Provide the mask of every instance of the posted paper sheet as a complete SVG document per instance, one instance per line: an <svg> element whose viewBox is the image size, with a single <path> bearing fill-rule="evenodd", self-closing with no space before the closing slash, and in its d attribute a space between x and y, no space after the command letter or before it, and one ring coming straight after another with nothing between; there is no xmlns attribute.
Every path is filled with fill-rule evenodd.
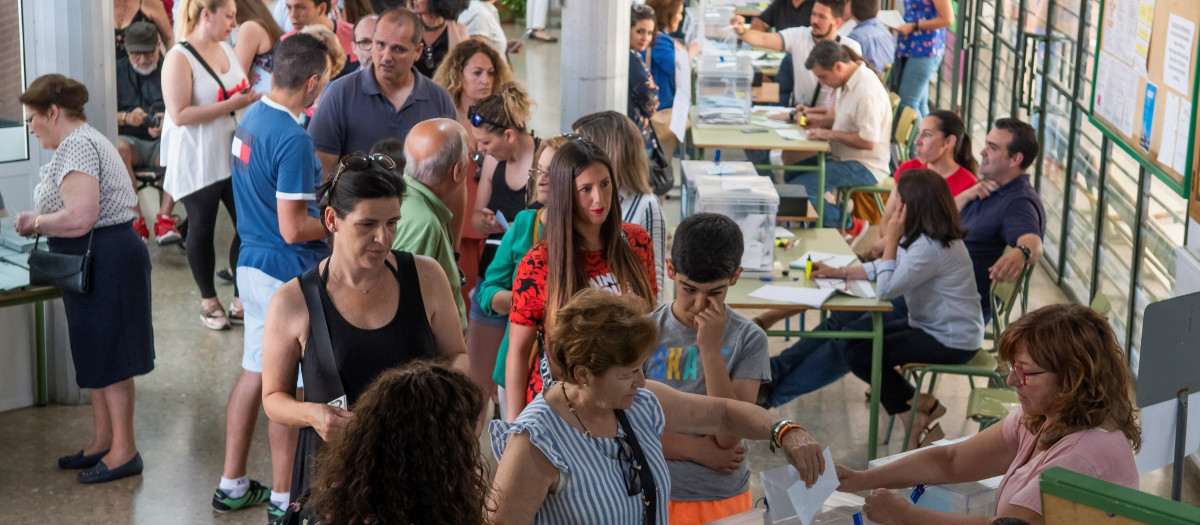
<svg viewBox="0 0 1200 525"><path fill-rule="evenodd" d="M1177 127L1177 139L1172 166L1175 171L1182 174L1186 172L1186 167L1187 157L1192 146L1191 139L1192 130L1190 126L1192 110L1192 103L1187 101L1181 101Z"/></svg>
<svg viewBox="0 0 1200 525"><path fill-rule="evenodd" d="M1138 15L1138 0L1110 0L1105 3L1107 13L1104 14L1103 39L1103 49L1111 53L1119 60L1128 66L1135 64Z"/></svg>
<svg viewBox="0 0 1200 525"><path fill-rule="evenodd" d="M1173 167L1177 130L1177 121L1174 116L1179 114L1180 98L1172 92L1167 91L1162 131L1157 160L1161 164Z"/></svg>
<svg viewBox="0 0 1200 525"><path fill-rule="evenodd" d="M1193 49L1192 43L1195 33L1195 24L1185 18L1172 14L1170 16L1167 30L1163 68L1163 80L1166 85L1180 93L1190 93L1189 76Z"/></svg>

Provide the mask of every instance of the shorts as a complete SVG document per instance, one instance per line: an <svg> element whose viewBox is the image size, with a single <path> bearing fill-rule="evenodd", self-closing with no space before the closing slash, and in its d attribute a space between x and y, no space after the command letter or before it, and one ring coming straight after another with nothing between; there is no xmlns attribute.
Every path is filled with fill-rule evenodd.
<svg viewBox="0 0 1200 525"><path fill-rule="evenodd" d="M126 135L119 135L119 139L126 141L132 147L134 154L132 165L136 168L143 167L158 166L157 158L159 153L160 139L144 139L137 137Z"/></svg>
<svg viewBox="0 0 1200 525"><path fill-rule="evenodd" d="M751 494L749 490L743 493L724 500L708 501L683 501L669 500L669 525L697 525L707 523L749 511L752 507Z"/></svg>
<svg viewBox="0 0 1200 525"><path fill-rule="evenodd" d="M254 267L238 266L235 273L244 311L244 336L242 368L253 373L262 373L262 351L265 328L265 318L271 298L277 289L285 283ZM303 388L303 376L297 373L297 388Z"/></svg>
<svg viewBox="0 0 1200 525"><path fill-rule="evenodd" d="M470 305L469 320L473 322L477 322L486 326L497 328L506 328L508 325L508 315L491 315L483 311L478 299L477 294L484 280L481 278L477 280L474 292L470 298Z"/></svg>

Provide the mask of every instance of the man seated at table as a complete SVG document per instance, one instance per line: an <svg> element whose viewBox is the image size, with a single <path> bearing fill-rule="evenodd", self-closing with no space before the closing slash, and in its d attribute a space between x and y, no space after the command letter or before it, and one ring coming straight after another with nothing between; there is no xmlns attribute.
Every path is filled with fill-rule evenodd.
<svg viewBox="0 0 1200 525"><path fill-rule="evenodd" d="M816 46L805 62L805 67L814 73L822 83L835 89L836 105L831 109L799 106L798 113L833 117L830 128L809 127L808 139L829 141L831 153L825 164L825 190L830 191L840 186L872 185L888 176L889 141L892 119L891 107L887 92L874 72L861 61L854 61L844 47L832 41L823 41ZM816 207L817 199L825 197L818 193L819 174L813 171L789 173L788 183L803 184L811 201ZM824 209L822 227L840 227L841 213L835 206L827 205ZM798 162L816 166L815 154L784 152L784 163ZM854 218L854 227L845 232L852 243L866 227L865 222Z"/></svg>
<svg viewBox="0 0 1200 525"><path fill-rule="evenodd" d="M849 0L847 7L856 24L848 34L848 38L859 43L862 49L861 53L866 63L881 77L886 67L892 64L895 58L896 38L883 23L876 18L879 11L880 0Z"/></svg>

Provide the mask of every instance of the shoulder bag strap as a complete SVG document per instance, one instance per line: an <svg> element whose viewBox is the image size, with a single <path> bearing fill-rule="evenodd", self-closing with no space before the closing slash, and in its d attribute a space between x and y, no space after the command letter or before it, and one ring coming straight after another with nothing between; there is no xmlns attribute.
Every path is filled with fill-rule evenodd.
<svg viewBox="0 0 1200 525"><path fill-rule="evenodd" d="M222 100L228 99L231 94L227 91L219 77L211 67L191 44L186 41L181 41L177 44L182 48L190 52L197 60L204 69L214 80L217 84L220 90ZM229 116L236 118L235 114L232 110ZM235 65L231 63L231 68Z"/></svg>
<svg viewBox="0 0 1200 525"><path fill-rule="evenodd" d="M540 227L540 219L545 208L538 209L535 214L534 223L532 233L532 241L531 246L537 243L539 239Z"/></svg>
<svg viewBox="0 0 1200 525"><path fill-rule="evenodd" d="M93 148L97 157L97 173L96 177L99 182L102 178L103 170L102 166L103 160L99 152L98 146L90 139L86 139ZM85 257L90 257L93 237L94 237L95 224L94 222L89 234L89 239L86 252L85 253ZM99 222L99 216L95 221Z"/></svg>
<svg viewBox="0 0 1200 525"><path fill-rule="evenodd" d="M657 517L657 490L652 472L634 431L624 411L620 409L614 409L614 413L625 433L639 467L637 471L642 483L642 492L648 505L645 514L644 524L655 525Z"/></svg>
<svg viewBox="0 0 1200 525"><path fill-rule="evenodd" d="M346 394L337 371L336 359L333 354L332 343L320 293L321 281L319 275L320 263L300 275L300 283L308 310L310 329L309 353L305 355L305 360L310 362L313 366L304 366L303 371L317 381L305 381L305 389L317 402L327 402L339 398Z"/></svg>

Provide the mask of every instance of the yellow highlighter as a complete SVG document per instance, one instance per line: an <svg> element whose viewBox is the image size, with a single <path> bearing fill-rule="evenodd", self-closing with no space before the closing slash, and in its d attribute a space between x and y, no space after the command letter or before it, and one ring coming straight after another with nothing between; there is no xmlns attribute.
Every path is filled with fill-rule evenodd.
<svg viewBox="0 0 1200 525"><path fill-rule="evenodd" d="M811 255L809 255L806 260L805 267L805 276L806 280L810 280L813 266L813 263L811 259Z"/></svg>

